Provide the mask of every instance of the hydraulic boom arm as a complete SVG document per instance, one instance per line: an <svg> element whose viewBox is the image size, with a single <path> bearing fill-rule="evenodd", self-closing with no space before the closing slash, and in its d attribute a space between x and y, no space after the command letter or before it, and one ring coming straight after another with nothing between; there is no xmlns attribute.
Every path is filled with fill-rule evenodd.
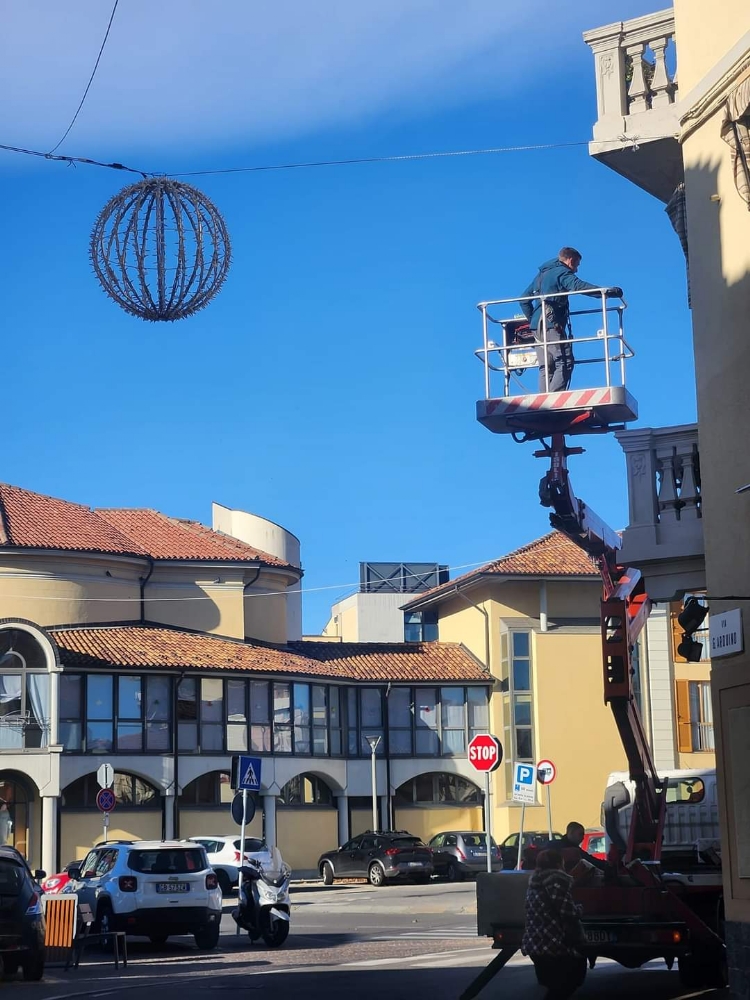
<svg viewBox="0 0 750 1000"><path fill-rule="evenodd" d="M650 606L639 571L619 564L620 537L583 502L576 497L571 484L567 467L567 456L581 453L583 449L566 447L564 434L554 434L549 445L534 456L550 458L550 468L539 484L541 504L552 509L551 524L577 545L594 560L602 577L603 597L601 608L605 703L610 704L627 758L631 778L636 786L636 796L628 840L623 860L628 862L636 858L655 860L660 858L665 814L666 784L660 780L653 763L638 705L635 687L636 663L634 653L638 637L648 618Z"/></svg>

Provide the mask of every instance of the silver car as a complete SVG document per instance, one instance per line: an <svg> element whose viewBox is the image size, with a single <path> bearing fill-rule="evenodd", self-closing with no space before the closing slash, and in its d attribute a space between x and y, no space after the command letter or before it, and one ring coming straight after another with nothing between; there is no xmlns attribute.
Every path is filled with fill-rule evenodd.
<svg viewBox="0 0 750 1000"><path fill-rule="evenodd" d="M487 870L486 833L470 831L449 831L438 834L431 839L428 845L433 853L434 872L452 881L459 881L469 874L474 875L478 872ZM493 838L491 844L491 863L493 871L501 871L503 866L500 851Z"/></svg>

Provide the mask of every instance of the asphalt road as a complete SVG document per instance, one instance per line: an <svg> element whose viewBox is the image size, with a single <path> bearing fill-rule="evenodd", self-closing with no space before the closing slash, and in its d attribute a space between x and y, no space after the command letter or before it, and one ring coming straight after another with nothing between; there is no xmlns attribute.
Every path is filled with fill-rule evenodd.
<svg viewBox="0 0 750 1000"><path fill-rule="evenodd" d="M72 1000L76 998L112 997L125 1000L138 990L158 991L159 1000L207 1000L207 990L230 993L249 990L259 998L303 996L305 1000L328 1000L340 997L349 1000L457 1000L471 981L495 956L488 942L475 934L475 888L473 883L449 884L434 882L426 886L387 886L377 890L365 884L294 887L291 933L284 947L274 950L249 942L246 934L239 935L227 911L223 920L220 945L213 953L198 953L191 938L173 938L160 950L138 938L129 942L129 968L115 973L111 960L92 949L77 971L50 968L42 984L26 984L18 977L1 985L6 994L20 1000ZM640 1000L671 1000L701 995L682 991L676 974L657 962L643 970L625 970L611 963L600 963L577 996L584 1000L623 1000L637 994ZM480 1000L540 1000L543 992L536 983L531 964L519 955L480 993Z"/></svg>

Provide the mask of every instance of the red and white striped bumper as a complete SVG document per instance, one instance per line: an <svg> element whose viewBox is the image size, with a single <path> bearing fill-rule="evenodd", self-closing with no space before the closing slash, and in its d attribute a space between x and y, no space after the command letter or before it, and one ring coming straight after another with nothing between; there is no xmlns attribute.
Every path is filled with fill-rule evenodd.
<svg viewBox="0 0 750 1000"><path fill-rule="evenodd" d="M477 401L477 419L493 432L504 433L529 431L539 435L563 431L572 434L604 430L611 425L621 424L637 419L638 413L637 403L625 387L620 386L524 395Z"/></svg>

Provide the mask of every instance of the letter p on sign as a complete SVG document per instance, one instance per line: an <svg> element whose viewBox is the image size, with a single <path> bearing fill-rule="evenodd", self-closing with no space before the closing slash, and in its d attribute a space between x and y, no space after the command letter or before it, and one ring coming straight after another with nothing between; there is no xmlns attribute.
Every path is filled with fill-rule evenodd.
<svg viewBox="0 0 750 1000"><path fill-rule="evenodd" d="M490 734L481 734L473 737L468 744L468 760L478 772L490 772L495 770L500 766L503 756L502 744L498 738Z"/></svg>

